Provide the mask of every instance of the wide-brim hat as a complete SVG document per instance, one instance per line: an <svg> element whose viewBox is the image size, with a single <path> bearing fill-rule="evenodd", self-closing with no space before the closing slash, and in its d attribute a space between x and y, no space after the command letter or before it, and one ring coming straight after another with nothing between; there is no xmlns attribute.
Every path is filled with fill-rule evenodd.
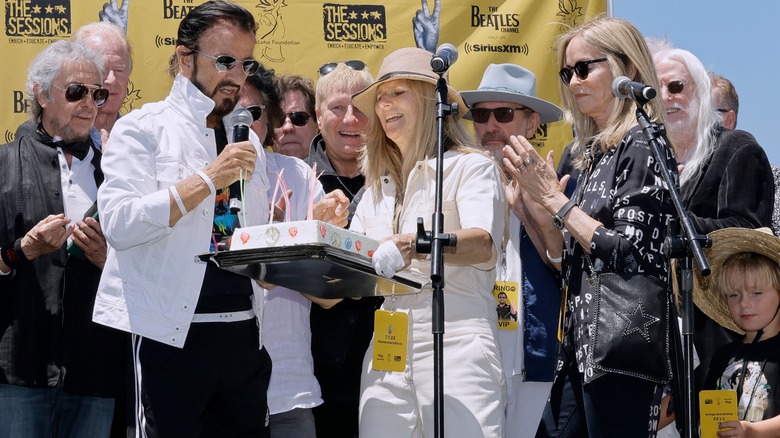
<svg viewBox="0 0 780 438"><path fill-rule="evenodd" d="M724 263L733 255L741 253L756 253L768 257L780 266L780 239L774 236L769 228L752 229L744 228L725 228L708 233L712 241L712 247L703 249L711 268L711 275L703 277L698 269L694 269L694 291L693 296L695 304L708 316L722 326L737 333L745 334L732 319L729 312L726 298L718 289L717 282Z"/></svg>
<svg viewBox="0 0 780 438"><path fill-rule="evenodd" d="M427 82L436 85L440 76L433 72L431 65L432 53L422 49L410 47L396 50L388 55L383 61L375 82L352 96L353 105L366 115L374 112L374 106L376 102L376 88L381 84L389 81L402 79ZM448 84L448 98L450 103L457 102L460 106L460 115L467 111L467 106L458 92ZM447 78L447 73L443 76Z"/></svg>
<svg viewBox="0 0 780 438"><path fill-rule="evenodd" d="M520 66L513 64L490 64L486 69L480 84L477 90L463 91L461 95L469 107L481 102L510 102L519 104L531 109L540 115L541 123L549 123L561 120L563 116L561 108L550 102L536 97L536 78L532 72ZM470 113L466 118L470 119Z"/></svg>

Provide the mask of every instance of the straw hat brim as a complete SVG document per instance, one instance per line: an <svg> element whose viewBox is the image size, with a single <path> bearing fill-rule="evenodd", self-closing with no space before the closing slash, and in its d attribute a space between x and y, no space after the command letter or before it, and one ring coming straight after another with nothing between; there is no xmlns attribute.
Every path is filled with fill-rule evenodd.
<svg viewBox="0 0 780 438"><path fill-rule="evenodd" d="M374 106L376 102L376 90L378 86L384 83L396 80L407 80L420 81L436 85L437 80L429 76L413 72L401 71L386 74L367 87L352 96L352 102L355 107L365 114L370 114L374 112ZM452 86L448 85L448 99L450 103L456 103L460 106L459 113L461 116L466 113L468 107L463 99L460 95Z"/></svg>
<svg viewBox="0 0 780 438"><path fill-rule="evenodd" d="M763 255L774 261L780 265L780 239L774 236L768 228L757 229L739 228L725 228L709 233L713 246L704 250L711 268L711 275L706 277L702 276L698 268L694 269L694 289L693 296L695 304L708 316L722 326L732 331L741 334L745 334L731 318L725 296L719 292L717 285L717 279L727 259L733 255L740 253L755 253Z"/></svg>

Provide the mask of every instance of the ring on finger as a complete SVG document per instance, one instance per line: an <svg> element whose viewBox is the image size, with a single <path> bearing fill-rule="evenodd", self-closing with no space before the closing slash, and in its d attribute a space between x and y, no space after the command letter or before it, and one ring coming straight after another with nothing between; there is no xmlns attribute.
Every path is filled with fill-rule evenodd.
<svg viewBox="0 0 780 438"><path fill-rule="evenodd" d="M517 170L521 171L525 169L526 165L525 163L521 162L516 166Z"/></svg>
<svg viewBox="0 0 780 438"><path fill-rule="evenodd" d="M534 161L532 157L528 156L524 159L524 164L529 166L533 164Z"/></svg>

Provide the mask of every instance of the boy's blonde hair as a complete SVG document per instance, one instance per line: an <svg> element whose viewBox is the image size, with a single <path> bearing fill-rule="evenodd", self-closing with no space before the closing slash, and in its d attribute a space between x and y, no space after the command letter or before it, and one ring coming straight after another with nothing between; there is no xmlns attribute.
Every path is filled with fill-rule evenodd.
<svg viewBox="0 0 780 438"><path fill-rule="evenodd" d="M780 292L780 266L773 260L763 255L750 252L738 253L731 256L725 261L723 265L717 280L717 286L720 296L724 298L733 291L732 286L737 279L745 279L752 278L756 286L763 288L770 287L776 291Z"/></svg>

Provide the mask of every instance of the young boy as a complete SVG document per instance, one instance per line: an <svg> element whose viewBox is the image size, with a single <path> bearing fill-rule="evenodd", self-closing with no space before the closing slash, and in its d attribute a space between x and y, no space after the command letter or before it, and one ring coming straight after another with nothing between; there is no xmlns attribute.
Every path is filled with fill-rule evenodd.
<svg viewBox="0 0 780 438"><path fill-rule="evenodd" d="M722 422L717 436L756 437L780 436L780 394L778 390L780 367L780 315L780 240L772 235L768 228L759 230L736 228L717 230L710 234L713 242L712 248L705 251L712 268L712 274L708 279L697 274L694 296L697 305L709 316L726 328L744 334L744 338L722 347L714 356L704 384L704 389L732 389L737 391L739 421Z"/></svg>

